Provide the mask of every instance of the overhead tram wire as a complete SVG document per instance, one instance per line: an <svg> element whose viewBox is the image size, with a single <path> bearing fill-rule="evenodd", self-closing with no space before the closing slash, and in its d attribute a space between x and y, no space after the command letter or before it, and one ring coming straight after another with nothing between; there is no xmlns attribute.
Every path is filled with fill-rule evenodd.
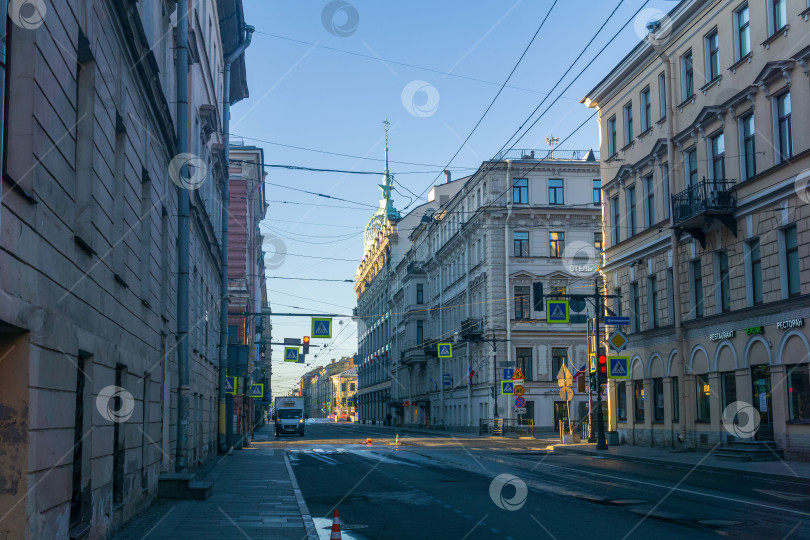
<svg viewBox="0 0 810 540"><path fill-rule="evenodd" d="M507 77L490 103L460 146L450 159L444 169L447 169L455 158L461 151L489 112L497 99L500 95L522 61L531 46L544 26L548 18L559 0L554 0L542 21ZM424 196L437 180L441 174L439 174L426 189L422 191L417 200ZM406 210L408 206L402 209Z"/></svg>
<svg viewBox="0 0 810 540"><path fill-rule="evenodd" d="M360 171L352 170L332 169L316 168L303 166L282 164L273 164L248 160L231 159L230 162L235 163L247 164L271 168L276 168L297 171L313 172L334 173L358 175L381 175L381 171ZM398 175L407 174L431 174L444 171L406 171L393 173ZM456 167L457 171L473 170L476 168L470 167Z"/></svg>
<svg viewBox="0 0 810 540"><path fill-rule="evenodd" d="M648 3L651 0L646 0L638 9L619 29L597 53L580 71L569 83L562 92L564 94L585 72L606 49L635 18ZM602 30L624 0L621 0L609 17L581 52L577 58L555 84L553 88L557 87L581 57L593 41ZM515 140L508 150L512 150L550 109L559 99L559 97L554 99L538 117L525 130L522 135ZM496 155L501 153L509 143L521 130L540 108L545 101L545 97L509 139L501 148Z"/></svg>

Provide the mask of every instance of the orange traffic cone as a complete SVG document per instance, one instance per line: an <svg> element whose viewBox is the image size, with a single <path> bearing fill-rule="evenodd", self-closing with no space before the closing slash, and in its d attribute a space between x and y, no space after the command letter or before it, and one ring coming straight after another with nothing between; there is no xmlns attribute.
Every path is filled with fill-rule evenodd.
<svg viewBox="0 0 810 540"><path fill-rule="evenodd" d="M397 433L396 436L395 445L400 445L399 437Z"/></svg>
<svg viewBox="0 0 810 540"><path fill-rule="evenodd" d="M371 438L367 438L364 444L370 445L372 444L372 440Z"/></svg>
<svg viewBox="0 0 810 540"><path fill-rule="evenodd" d="M334 514L332 527L331 532L330 540L341 540L342 538L341 530L338 511L339 510L335 509Z"/></svg>

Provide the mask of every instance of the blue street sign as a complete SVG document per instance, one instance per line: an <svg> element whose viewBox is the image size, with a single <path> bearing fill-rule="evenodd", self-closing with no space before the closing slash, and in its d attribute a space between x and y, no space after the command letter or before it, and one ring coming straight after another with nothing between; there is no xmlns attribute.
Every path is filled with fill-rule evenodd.
<svg viewBox="0 0 810 540"><path fill-rule="evenodd" d="M570 323L569 310L569 304L568 300L547 300L546 303L547 323Z"/></svg>
<svg viewBox="0 0 810 540"><path fill-rule="evenodd" d="M626 356L617 357L608 357L608 377L614 379L629 379L630 377L628 366L629 358Z"/></svg>
<svg viewBox="0 0 810 540"><path fill-rule="evenodd" d="M443 382L444 386L450 386L452 381L451 374L444 374L443 377Z"/></svg>
<svg viewBox="0 0 810 540"><path fill-rule="evenodd" d="M514 393L514 385L511 380L509 381L501 381L501 394L504 395L513 395Z"/></svg>
<svg viewBox="0 0 810 540"><path fill-rule="evenodd" d="M438 358L452 358L452 343L438 343Z"/></svg>
<svg viewBox="0 0 810 540"><path fill-rule="evenodd" d="M623 326L630 326L630 318L622 316L606 316L604 320L606 325Z"/></svg>
<svg viewBox="0 0 810 540"><path fill-rule="evenodd" d="M331 338L332 331L332 318L312 318L312 325L311 338Z"/></svg>
<svg viewBox="0 0 810 540"><path fill-rule="evenodd" d="M505 380L510 380L513 378L514 372L514 368L504 368L503 371L503 377L501 377Z"/></svg>
<svg viewBox="0 0 810 540"><path fill-rule="evenodd" d="M236 395L237 380L237 376L226 376L225 381L225 393L227 394Z"/></svg>
<svg viewBox="0 0 810 540"><path fill-rule="evenodd" d="M298 362L299 358L299 351L298 347L285 347L285 355L284 360L287 362Z"/></svg>
<svg viewBox="0 0 810 540"><path fill-rule="evenodd" d="M255 398L262 398L264 393L264 385L259 383L253 383L251 386L250 397Z"/></svg>

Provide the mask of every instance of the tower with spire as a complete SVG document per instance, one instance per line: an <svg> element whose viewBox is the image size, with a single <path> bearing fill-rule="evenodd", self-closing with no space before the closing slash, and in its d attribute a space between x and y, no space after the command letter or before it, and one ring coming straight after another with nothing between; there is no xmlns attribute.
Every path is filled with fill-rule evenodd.
<svg viewBox="0 0 810 540"><path fill-rule="evenodd" d="M382 192L382 196L379 207L367 223L364 233L364 249L368 250L381 230L387 220L397 220L401 218L399 211L394 207L391 195L394 186L393 181L393 175L389 173L388 154L388 137L390 122L386 119L383 123L385 127L385 160L383 177L382 182L379 186Z"/></svg>

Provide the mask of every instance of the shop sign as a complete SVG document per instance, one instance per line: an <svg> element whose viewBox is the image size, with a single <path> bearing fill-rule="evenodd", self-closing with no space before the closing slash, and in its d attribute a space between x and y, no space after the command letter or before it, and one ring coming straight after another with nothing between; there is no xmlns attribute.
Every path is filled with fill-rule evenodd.
<svg viewBox="0 0 810 540"><path fill-rule="evenodd" d="M803 327L803 319L788 319L790 320L781 321L776 324L777 328L781 330L785 330L795 328Z"/></svg>
<svg viewBox="0 0 810 540"><path fill-rule="evenodd" d="M746 328L746 335L750 335L761 334L765 331L764 330L763 326L757 326L755 327L750 327Z"/></svg>
<svg viewBox="0 0 810 540"><path fill-rule="evenodd" d="M726 331L715 333L710 334L710 340L715 341L726 339L730 339L734 337L735 331L731 329L730 331Z"/></svg>

